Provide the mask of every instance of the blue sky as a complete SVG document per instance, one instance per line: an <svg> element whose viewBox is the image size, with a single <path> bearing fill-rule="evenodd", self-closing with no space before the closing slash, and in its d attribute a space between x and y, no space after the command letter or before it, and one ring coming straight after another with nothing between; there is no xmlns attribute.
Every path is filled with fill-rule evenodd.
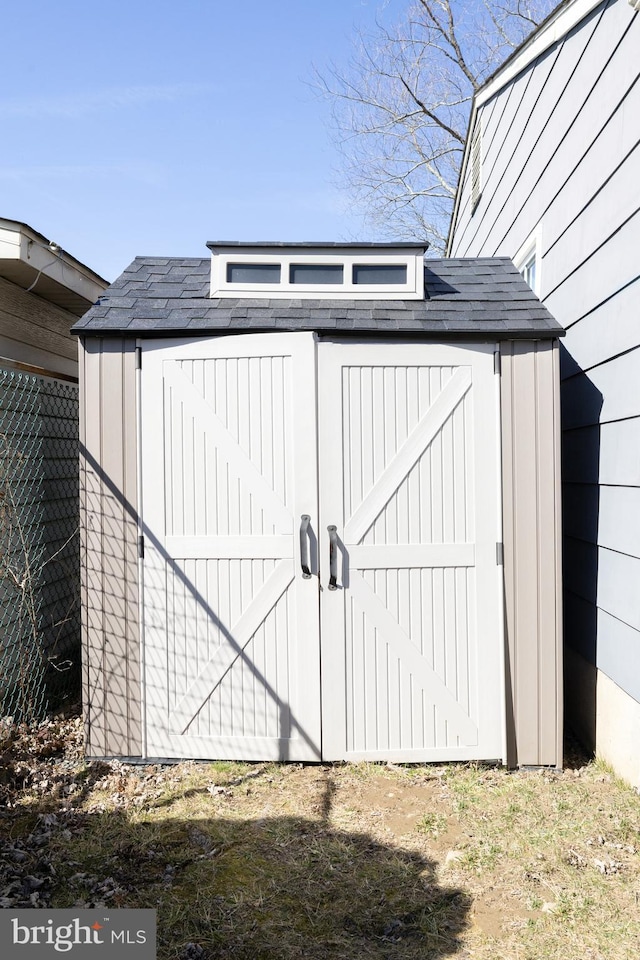
<svg viewBox="0 0 640 960"><path fill-rule="evenodd" d="M335 185L340 161L327 128L328 106L309 87L314 65L321 69L331 60L344 64L349 56L355 28L371 28L376 14L388 17L403 8L400 0L383 5L378 0L118 0L33 0L28 4L2 4L2 88L0 114L3 147L0 160L0 217L26 222L111 281L137 255L206 255L205 242L212 239L260 239L301 240L380 239L366 234L347 197Z"/></svg>

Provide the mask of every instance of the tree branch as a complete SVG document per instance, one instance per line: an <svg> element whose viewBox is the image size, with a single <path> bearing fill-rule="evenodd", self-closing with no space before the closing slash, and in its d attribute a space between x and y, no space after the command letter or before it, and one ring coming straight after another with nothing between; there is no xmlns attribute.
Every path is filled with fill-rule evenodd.
<svg viewBox="0 0 640 960"><path fill-rule="evenodd" d="M344 160L342 179L371 223L406 236L415 236L416 230L438 250L446 237L462 159L472 98L475 91L544 16L556 6L556 0L408 0L404 18L396 25L379 23L373 36L360 35L354 59L344 70L332 65L326 76L316 72L317 87L331 103L335 138Z"/></svg>

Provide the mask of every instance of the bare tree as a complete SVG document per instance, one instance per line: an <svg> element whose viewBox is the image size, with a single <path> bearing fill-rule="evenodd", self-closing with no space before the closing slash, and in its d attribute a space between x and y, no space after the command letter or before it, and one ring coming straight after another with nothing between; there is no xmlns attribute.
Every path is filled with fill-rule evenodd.
<svg viewBox="0 0 640 960"><path fill-rule="evenodd" d="M321 89L331 100L336 138L344 158L344 181L374 227L393 231L399 237L428 240L435 253L444 247L465 142L472 97L475 91L558 3L549 0L413 0L401 22L390 28L378 23L375 35L358 34L356 53L345 69L332 64L326 73L316 75Z"/></svg>

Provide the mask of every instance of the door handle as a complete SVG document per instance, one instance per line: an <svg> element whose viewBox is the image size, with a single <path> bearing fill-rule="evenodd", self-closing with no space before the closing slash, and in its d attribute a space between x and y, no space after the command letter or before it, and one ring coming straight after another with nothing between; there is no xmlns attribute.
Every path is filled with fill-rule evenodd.
<svg viewBox="0 0 640 960"><path fill-rule="evenodd" d="M309 515L301 515L300 538L300 549L302 576L305 580L312 577L309 564L308 539L308 529L311 519Z"/></svg>
<svg viewBox="0 0 640 960"><path fill-rule="evenodd" d="M328 587L329 591L338 589L337 578L338 552L337 526L330 524L327 528L329 536L329 572L330 574Z"/></svg>

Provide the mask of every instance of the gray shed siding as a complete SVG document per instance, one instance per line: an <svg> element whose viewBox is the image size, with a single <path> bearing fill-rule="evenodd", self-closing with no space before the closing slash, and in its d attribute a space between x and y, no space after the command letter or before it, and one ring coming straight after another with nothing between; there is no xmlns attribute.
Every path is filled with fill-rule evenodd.
<svg viewBox="0 0 640 960"><path fill-rule="evenodd" d="M505 612L507 647L507 716L511 718L508 743L510 765L561 765L563 716L562 695L562 588L561 563L560 462L559 349L557 342L509 343L502 344L502 387L501 391L502 433Z"/></svg>
<svg viewBox="0 0 640 960"><path fill-rule="evenodd" d="M623 691L640 701L640 607L637 584L640 573L640 531L635 520L640 499L640 329L637 322L637 298L640 291L640 180L638 173L640 158L640 18L625 0L610 0L597 6L582 21L477 109L483 127L483 196L472 217L470 213L470 176L461 183L457 219L452 228L450 251L452 256L515 256L535 229L540 231L539 296L567 330L562 359L564 549L566 578L565 633L569 645L610 677Z"/></svg>
<svg viewBox="0 0 640 960"><path fill-rule="evenodd" d="M140 657L137 498L137 433L135 367L135 342L131 340L94 338L80 346L81 413L80 420L81 565L82 569L84 672L83 678L87 752L89 756L140 756L142 751Z"/></svg>
<svg viewBox="0 0 640 960"><path fill-rule="evenodd" d="M504 571L506 598L507 674L506 679L508 759L512 765L560 765L562 734L559 559L558 348L557 340L503 342L501 403L504 512ZM142 756L143 745L140 670L141 649L138 613L139 584L136 473L135 340L118 337L81 339L82 407L81 417L82 463L81 475L85 669L84 678L88 751L91 756Z"/></svg>

